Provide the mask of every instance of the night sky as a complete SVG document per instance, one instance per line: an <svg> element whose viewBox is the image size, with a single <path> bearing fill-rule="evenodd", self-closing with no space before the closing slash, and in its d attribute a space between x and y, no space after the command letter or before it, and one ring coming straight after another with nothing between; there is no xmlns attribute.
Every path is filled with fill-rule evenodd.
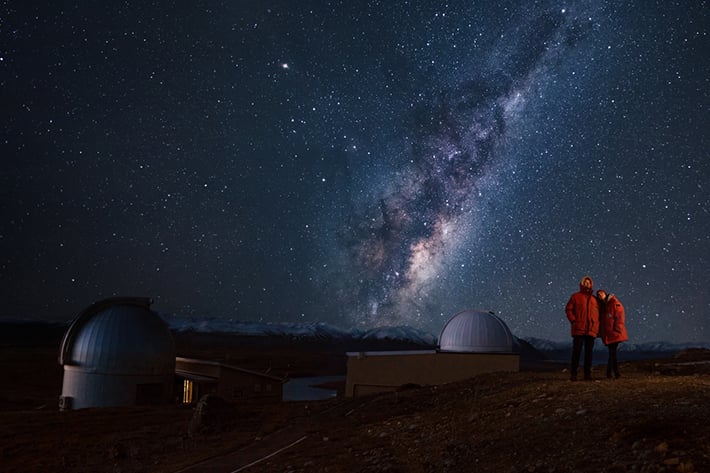
<svg viewBox="0 0 710 473"><path fill-rule="evenodd" d="M564 306L584 274L625 303L630 341L710 342L710 74L707 1L375 1L244 0L179 2L4 2L0 8L1 177L0 280L4 318L69 320L92 302L115 295L153 297L153 310L195 317L223 317L241 321L324 322L343 328L407 325L437 334L448 318L463 308L494 310L517 336L569 340Z"/></svg>

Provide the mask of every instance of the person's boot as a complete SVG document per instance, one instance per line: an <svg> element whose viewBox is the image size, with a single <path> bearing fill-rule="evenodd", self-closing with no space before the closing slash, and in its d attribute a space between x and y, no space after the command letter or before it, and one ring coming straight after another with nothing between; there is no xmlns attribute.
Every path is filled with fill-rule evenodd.
<svg viewBox="0 0 710 473"><path fill-rule="evenodd" d="M608 365L607 368L606 372L606 376L607 378L611 378L611 374L612 370L611 371L611 366Z"/></svg>

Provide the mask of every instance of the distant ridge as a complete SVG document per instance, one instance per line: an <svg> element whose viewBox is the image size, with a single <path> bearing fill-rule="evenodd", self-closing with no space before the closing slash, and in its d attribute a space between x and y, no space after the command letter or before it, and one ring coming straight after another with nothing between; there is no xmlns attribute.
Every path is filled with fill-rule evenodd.
<svg viewBox="0 0 710 473"><path fill-rule="evenodd" d="M619 345L619 351L635 351L666 352L677 351L692 348L701 348L710 349L710 343L700 342L692 342L678 343L659 341L652 341L654 342L634 343L624 342ZM525 340L537 349L541 351L553 351L571 348L571 340L568 342L558 342L532 337L524 337ZM599 339L595 345L595 350L602 350L606 351L606 348Z"/></svg>
<svg viewBox="0 0 710 473"><path fill-rule="evenodd" d="M221 334L234 334L245 336L283 337L295 340L302 339L333 341L340 339L378 341L402 341L424 346L437 346L437 337L431 333L407 326L387 326L365 329L342 329L323 322L299 323L266 323L217 318L188 317L171 314L159 314L173 331ZM61 337L69 325L69 322L55 322L13 319L0 320L0 341L5 345L38 342L51 338ZM675 343L659 341L640 343L622 343L619 347L620 356L626 359L650 358L654 355L665 355L693 348L710 349L710 343L704 342ZM562 342L532 337L516 337L515 341L516 349L544 354L548 359L557 360L567 359L571 348L571 340ZM596 342L595 349L599 356L607 350L600 340Z"/></svg>
<svg viewBox="0 0 710 473"><path fill-rule="evenodd" d="M41 321L13 320L0 320L0 344L4 346L35 345L42 345L56 341L60 341L64 333L69 326L69 323L62 323Z"/></svg>
<svg viewBox="0 0 710 473"><path fill-rule="evenodd" d="M185 317L172 314L160 314L172 329L180 332L189 331L204 333L231 333L241 335L266 336L282 336L294 338L307 338L325 340L349 339L362 340L394 340L411 342L422 345L436 345L437 337L427 332L408 326L387 326L365 329L354 329L346 330L324 322L295 323L281 322L254 322L229 319Z"/></svg>

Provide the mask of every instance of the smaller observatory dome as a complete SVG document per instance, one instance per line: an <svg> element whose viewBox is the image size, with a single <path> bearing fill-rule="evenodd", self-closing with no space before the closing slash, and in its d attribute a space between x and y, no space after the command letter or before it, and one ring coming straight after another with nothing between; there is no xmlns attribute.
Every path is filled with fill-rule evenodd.
<svg viewBox="0 0 710 473"><path fill-rule="evenodd" d="M465 310L453 316L444 326L439 337L440 351L455 352L500 353L513 353L513 337L505 322L491 312L472 310Z"/></svg>
<svg viewBox="0 0 710 473"><path fill-rule="evenodd" d="M167 324L154 312L150 310L151 299L145 298L115 297L96 302L80 313L67 330L62 341L58 363L64 366L64 380L60 408L74 408L128 405L165 402L171 399L175 365L175 345Z"/></svg>

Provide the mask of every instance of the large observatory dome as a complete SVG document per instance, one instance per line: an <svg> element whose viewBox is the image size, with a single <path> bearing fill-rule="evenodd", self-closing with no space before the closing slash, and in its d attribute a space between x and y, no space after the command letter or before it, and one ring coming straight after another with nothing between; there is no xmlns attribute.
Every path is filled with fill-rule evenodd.
<svg viewBox="0 0 710 473"><path fill-rule="evenodd" d="M513 353L513 337L506 324L491 312L471 310L466 310L455 315L444 325L439 338L440 351L455 352L500 353Z"/></svg>
<svg viewBox="0 0 710 473"><path fill-rule="evenodd" d="M175 365L175 345L168 327L156 313L150 310L150 298L111 298L96 303L84 310L74 321L65 334L62 342L59 360L65 370L61 402L66 404L65 408L126 405L160 402L171 397Z"/></svg>
<svg viewBox="0 0 710 473"><path fill-rule="evenodd" d="M62 344L60 364L79 366L105 373L138 374L151 374L157 371L163 371L166 365L174 369L175 351L174 342L167 326L160 317L149 309L150 300L139 298L113 298L96 303L84 311L73 323L65 335Z"/></svg>

